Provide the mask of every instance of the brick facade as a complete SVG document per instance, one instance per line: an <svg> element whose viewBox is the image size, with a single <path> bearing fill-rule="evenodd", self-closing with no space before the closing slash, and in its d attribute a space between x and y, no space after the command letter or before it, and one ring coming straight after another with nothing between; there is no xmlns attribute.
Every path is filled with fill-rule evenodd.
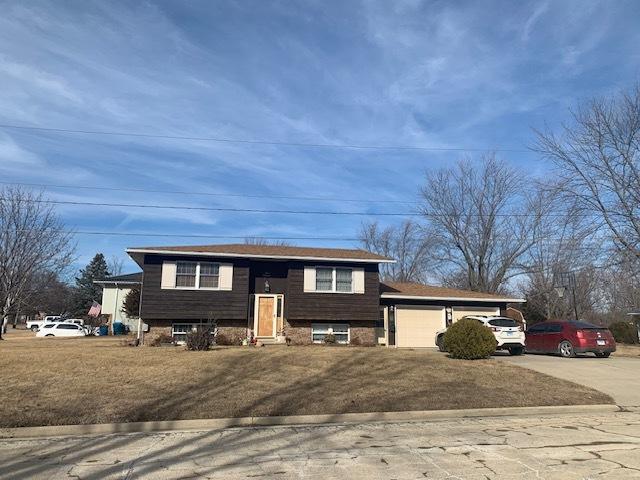
<svg viewBox="0 0 640 480"><path fill-rule="evenodd" d="M237 325L238 322L232 321L218 326L218 333L221 345L241 345L242 341L247 335L247 331L246 327ZM163 334L172 336L172 320L159 319L157 320L151 320L147 322L150 327L148 332L144 334L144 345L151 345L156 338ZM181 320L176 320L175 323L190 323L189 321Z"/></svg>
<svg viewBox="0 0 640 480"><path fill-rule="evenodd" d="M312 344L311 331L312 333L311 321L302 320L291 321L285 320L284 335L291 339L291 345L307 345Z"/></svg>
<svg viewBox="0 0 640 480"><path fill-rule="evenodd" d="M350 327L350 337L352 345L373 346L377 344L375 321L361 321L357 322L339 322L342 323L349 323ZM303 321L299 320L291 321L287 320L285 323L285 336L291 339L291 345L307 345L312 344L312 323L321 323L323 322Z"/></svg>
<svg viewBox="0 0 640 480"><path fill-rule="evenodd" d="M284 332L285 336L291 339L291 345L312 345L312 324L321 322L305 321L291 321L285 320L285 327ZM365 346L375 346L377 343L375 322L348 322L350 325L350 337L352 345ZM246 327L237 325L237 322L229 322L222 324L218 324L219 345L240 345L247 335L247 331ZM149 332L145 333L144 340L144 345L151 345L156 338L162 334L172 335L172 320L159 319L148 322L150 326ZM187 321L181 320L175 323L188 323Z"/></svg>
<svg viewBox="0 0 640 480"><path fill-rule="evenodd" d="M375 346L377 343L377 338L375 325L375 321L371 321L367 322L363 321L364 322L351 322L350 327L350 339L352 345L371 346Z"/></svg>

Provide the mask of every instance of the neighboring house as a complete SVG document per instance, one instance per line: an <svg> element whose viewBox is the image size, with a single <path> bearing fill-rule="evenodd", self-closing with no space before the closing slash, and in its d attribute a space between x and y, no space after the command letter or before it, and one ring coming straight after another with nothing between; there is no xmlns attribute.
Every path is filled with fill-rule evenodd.
<svg viewBox="0 0 640 480"><path fill-rule="evenodd" d="M103 290L101 303L102 307L101 313L107 317L110 325L114 323L121 322L129 326L130 329L136 331L138 320L130 318L122 311L125 298L132 288L139 287L142 283L142 272L137 273L129 274L108 277L102 280L95 281L94 283L101 285Z"/></svg>
<svg viewBox="0 0 640 480"><path fill-rule="evenodd" d="M201 323L215 322L220 336L237 343L246 338L249 332L264 343L278 343L290 339L292 344L322 343L330 332L338 342L365 345L384 343L388 345L423 347L434 347L434 329L444 328L448 318L453 319L468 314L499 314L506 304L523 300L415 284L380 284L378 266L395 260L362 250L233 244L223 245L130 248L126 251L143 270L141 318L149 327L144 343L162 333L171 335L177 340L184 340L186 333Z"/></svg>

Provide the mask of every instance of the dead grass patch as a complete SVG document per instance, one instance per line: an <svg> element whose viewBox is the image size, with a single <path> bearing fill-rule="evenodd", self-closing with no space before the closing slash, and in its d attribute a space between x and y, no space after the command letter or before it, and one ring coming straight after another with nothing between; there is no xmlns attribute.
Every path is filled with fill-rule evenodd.
<svg viewBox="0 0 640 480"><path fill-rule="evenodd" d="M622 344L618 343L616 346L616 351L612 355L616 357L640 357L640 345L636 345Z"/></svg>
<svg viewBox="0 0 640 480"><path fill-rule="evenodd" d="M440 409L614 403L610 397L592 389L494 360L467 361L453 360L437 352L353 347L307 347L223 348L206 352L192 352L179 348L124 347L118 337L71 339L34 339L31 335L11 335L0 343L0 356L4 363L0 375L0 426L5 427L228 417Z"/></svg>

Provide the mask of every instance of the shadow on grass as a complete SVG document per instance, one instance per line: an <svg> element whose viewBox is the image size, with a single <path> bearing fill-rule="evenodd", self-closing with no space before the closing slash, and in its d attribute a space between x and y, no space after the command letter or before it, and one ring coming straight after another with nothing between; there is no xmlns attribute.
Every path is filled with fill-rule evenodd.
<svg viewBox="0 0 640 480"><path fill-rule="evenodd" d="M80 479L99 479L120 474L125 478L159 475L173 465L192 463L184 468L192 475L206 476L210 474L222 475L238 468L255 468L248 465L259 457L277 456L280 450L299 450L299 437L291 434L291 427L246 427L230 429L188 433L184 439L162 446L163 440L172 434L163 433L141 434L117 434L30 441L38 446L11 460L0 469L0 477L13 478L27 478L53 475L62 468L71 477L76 476L71 470L78 465L88 470ZM361 367L365 356L354 352L352 356L339 358L327 363L326 367L311 378L304 378L258 396L237 410L237 416L252 416L263 402L270 402L274 412L280 415L296 412L300 401L310 395L321 395L326 383L338 377L346 390L351 389L355 398L362 379L349 374ZM224 394L225 390L241 387L243 383L242 375L237 375L228 382L209 381L187 386L178 391L172 391L169 397L152 399L126 413L126 417L135 422L157 417L157 412L162 411L162 418L178 418L181 409L202 402L207 396ZM330 428L321 426L310 428L304 438L305 442L317 442L339 429L351 428L344 425ZM100 457L117 450L126 455L127 450L142 451L130 460L114 459L111 464L100 465ZM224 358L225 368L237 369L234 359ZM394 392L394 398L400 404L408 397L400 392ZM260 358L256 357L245 368L259 367ZM400 374L401 366L386 371L389 375ZM336 412L317 412L322 413L342 413L350 409L346 408ZM139 445L150 439L156 439L149 445ZM54 445L43 449L42 443ZM12 442L21 442L25 440L8 440Z"/></svg>
<svg viewBox="0 0 640 480"><path fill-rule="evenodd" d="M212 398L228 396L230 392L235 392L236 403L233 416L289 415L314 413L335 414L364 411L397 411L410 409L417 404L427 408L437 403L442 408L463 408L454 404L466 394L478 399L488 398L493 404L480 406L500 406L488 393L497 385L472 383L460 391L461 378L452 378L448 381L429 382L429 368L436 368L445 377L463 374L459 363L420 362L421 356L403 357L404 361L384 362L386 355L370 355L368 351L355 349L346 351L339 350L323 359L322 367L315 368L312 375L304 367L309 349L287 350L261 355L259 351L251 355L221 356L213 352L203 355L203 369L207 369L207 362L216 362L216 370L222 375L194 377L179 387L172 387L159 396L133 406L122 412L122 417L132 422L183 418L183 412L195 412ZM0 475L9 478L54 477L62 470L69 472L78 464L87 471L79 476L84 479L98 479L119 475L126 478L167 474L167 468L184 465L185 475L227 475L258 468L249 464L270 457L277 459L281 450L305 457L300 442L302 437L305 445L324 441L331 445L330 436L337 431L354 427L340 425L328 428L321 426L306 429L303 437L291 433L300 430L294 427L250 427L188 433L182 439L178 433L128 434L67 438L26 442L37 446L0 466ZM262 384L256 379L275 364L288 361L295 367L288 371L296 378L282 378L280 384ZM412 388L404 390L393 380L407 378L407 369L423 369L411 378ZM366 377L369 383L363 382L363 372L376 368L376 375ZM100 462L107 452L114 461L105 465ZM229 416L210 411L210 418ZM309 411L309 405L318 406L321 411ZM422 375L424 380L423 384L413 385ZM248 393L246 385L252 385L252 391ZM491 365L490 371L502 367ZM380 364L371 365L372 358Z"/></svg>

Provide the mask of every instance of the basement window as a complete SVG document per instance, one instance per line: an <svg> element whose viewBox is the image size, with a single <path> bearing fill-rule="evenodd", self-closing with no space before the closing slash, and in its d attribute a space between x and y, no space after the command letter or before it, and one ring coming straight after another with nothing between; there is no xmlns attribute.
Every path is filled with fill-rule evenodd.
<svg viewBox="0 0 640 480"><path fill-rule="evenodd" d="M195 324L178 323L174 323L172 327L172 336L175 342L179 344L186 344L186 339L187 333L191 332L191 331L195 330L196 326Z"/></svg>
<svg viewBox="0 0 640 480"><path fill-rule="evenodd" d="M325 339L328 334L333 334L336 339L336 343L344 344L348 344L350 340L350 331L349 324L328 324L312 324L312 339L313 343L324 343Z"/></svg>

